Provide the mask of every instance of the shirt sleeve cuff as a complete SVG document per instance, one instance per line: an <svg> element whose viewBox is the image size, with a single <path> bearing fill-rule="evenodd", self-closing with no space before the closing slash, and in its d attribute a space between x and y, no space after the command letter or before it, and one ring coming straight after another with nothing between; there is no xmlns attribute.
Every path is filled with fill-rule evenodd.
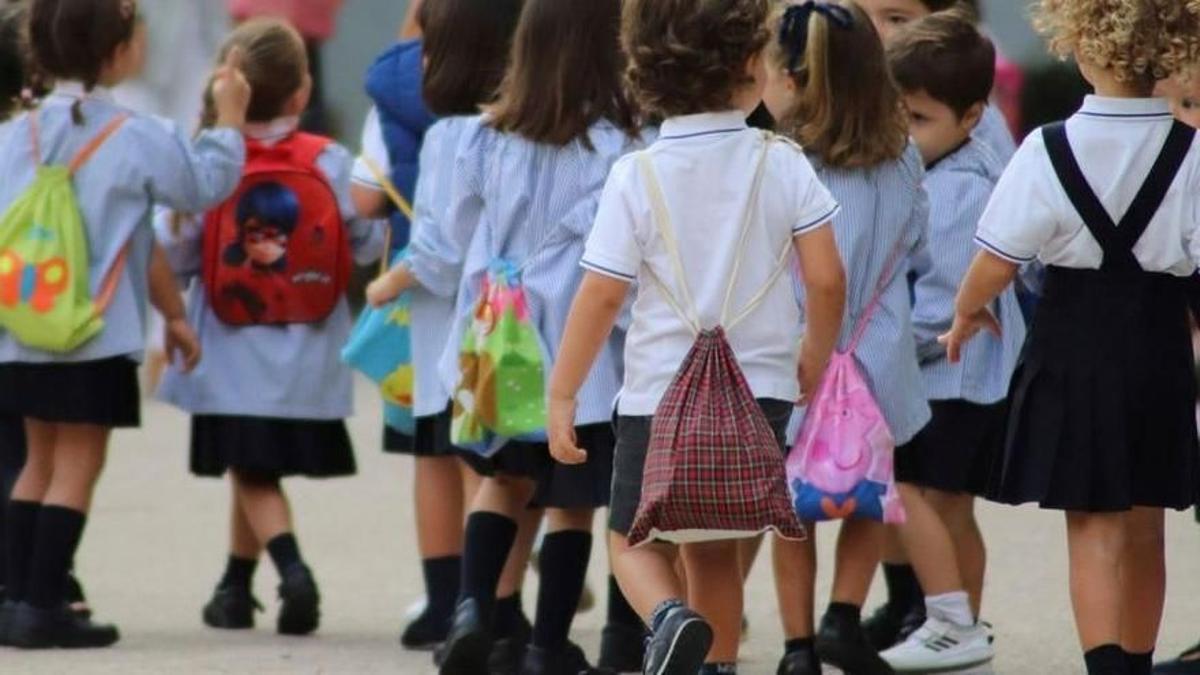
<svg viewBox="0 0 1200 675"><path fill-rule="evenodd" d="M793 235L802 235L818 228L827 223L840 212L841 206L835 203L821 211L820 217L807 218L802 221L792 229Z"/></svg>
<svg viewBox="0 0 1200 675"><path fill-rule="evenodd" d="M636 281L636 275L627 273L621 270L615 269L613 265L602 264L585 258L580 263L583 268L587 270L619 281L630 282Z"/></svg>
<svg viewBox="0 0 1200 675"><path fill-rule="evenodd" d="M991 253L1003 259L1016 264L1021 265L1031 262L1036 259L1036 254L1025 256L1005 245L995 243L981 234L975 237L975 241L977 245Z"/></svg>

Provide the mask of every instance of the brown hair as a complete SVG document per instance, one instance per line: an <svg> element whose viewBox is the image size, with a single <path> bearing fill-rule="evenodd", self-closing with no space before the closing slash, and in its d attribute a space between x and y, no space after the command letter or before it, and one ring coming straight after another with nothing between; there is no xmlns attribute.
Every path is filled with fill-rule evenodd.
<svg viewBox="0 0 1200 675"><path fill-rule="evenodd" d="M625 0L622 33L622 42L629 61L626 77L631 92L645 111L665 117L721 110L730 107L737 90L750 81L745 71L747 62L761 51L771 37L767 24L770 9L767 0Z"/></svg>
<svg viewBox="0 0 1200 675"><path fill-rule="evenodd" d="M953 109L960 119L975 105L988 101L994 85L996 50L990 39L980 33L966 13L958 9L932 14L901 29L888 47L888 57L893 74L901 89L907 92L922 91Z"/></svg>
<svg viewBox="0 0 1200 675"><path fill-rule="evenodd" d="M27 82L28 62L28 45L24 30L26 15L22 4L12 4L0 8L0 120L7 118L20 105L22 94Z"/></svg>
<svg viewBox="0 0 1200 675"><path fill-rule="evenodd" d="M787 68L798 89L797 104L780 122L777 129L793 138L809 152L816 154L827 165L839 168L863 168L898 159L908 145L908 128L898 90L889 73L880 38L868 16L854 2L826 3L844 8L850 19L844 27L820 12L813 12L806 26L797 26L807 34L803 52L795 65L789 69L786 40L799 40L801 36L780 36L768 54L772 67ZM780 29L783 25L783 12L779 12Z"/></svg>
<svg viewBox="0 0 1200 675"><path fill-rule="evenodd" d="M133 38L138 21L136 1L132 0L33 0L29 12L29 37L33 59L39 71L50 77L81 81L86 92L98 85L101 73L119 47ZM83 123L78 101L72 109L75 124Z"/></svg>
<svg viewBox="0 0 1200 675"><path fill-rule="evenodd" d="M238 26L226 40L219 52L218 62L222 62L233 48L239 48L243 54L241 69L252 91L246 115L247 122L268 122L279 116L288 102L305 84L308 71L307 55L302 37L291 25L279 19L261 18L248 21ZM215 125L216 113L211 97L211 86L205 97L205 111L202 127Z"/></svg>
<svg viewBox="0 0 1200 675"><path fill-rule="evenodd" d="M1040 0L1035 12L1035 26L1050 39L1051 50L1063 57L1073 55L1097 67L1111 70L1118 81L1139 83L1149 85L1185 71L1189 65L1195 63L1200 52L1200 0Z"/></svg>
<svg viewBox="0 0 1200 675"><path fill-rule="evenodd" d="M480 105L493 101L505 72L514 32L521 14L521 0L430 0L421 5L418 15L418 22L423 32L423 50L426 62L423 80L423 97L430 111L437 116L468 115L478 114Z"/></svg>
<svg viewBox="0 0 1200 675"><path fill-rule="evenodd" d="M499 99L491 112L491 125L499 131L518 134L532 141L562 146L580 138L590 148L587 131L598 120L608 120L632 136L638 133L636 114L626 97L621 83L621 72L624 64L618 44L621 0L527 0L515 36L509 68L501 86Z"/></svg>

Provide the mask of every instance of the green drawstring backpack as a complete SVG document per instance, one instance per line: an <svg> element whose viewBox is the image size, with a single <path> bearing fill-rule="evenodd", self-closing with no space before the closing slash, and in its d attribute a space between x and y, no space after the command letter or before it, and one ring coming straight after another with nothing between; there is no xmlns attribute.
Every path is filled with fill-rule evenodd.
<svg viewBox="0 0 1200 675"><path fill-rule="evenodd" d="M111 302L126 263L127 247L123 248L94 298L90 288L90 259L87 234L72 182L73 176L83 165L127 120L127 114L116 117L65 166L42 164L36 111L29 114L33 154L37 167L34 182L0 217L0 326L23 345L48 352L71 353L101 332L104 326L103 315Z"/></svg>

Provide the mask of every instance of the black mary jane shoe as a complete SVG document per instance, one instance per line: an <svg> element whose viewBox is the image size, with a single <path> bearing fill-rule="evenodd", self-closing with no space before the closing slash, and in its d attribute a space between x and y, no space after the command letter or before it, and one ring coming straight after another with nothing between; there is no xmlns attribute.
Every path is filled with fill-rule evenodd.
<svg viewBox="0 0 1200 675"><path fill-rule="evenodd" d="M8 624L8 640L11 646L32 650L59 648L70 649L104 648L115 644L119 639L119 632L115 626L95 623L90 619L83 618L73 611L66 605L53 609L37 608L22 602L10 612Z"/></svg>

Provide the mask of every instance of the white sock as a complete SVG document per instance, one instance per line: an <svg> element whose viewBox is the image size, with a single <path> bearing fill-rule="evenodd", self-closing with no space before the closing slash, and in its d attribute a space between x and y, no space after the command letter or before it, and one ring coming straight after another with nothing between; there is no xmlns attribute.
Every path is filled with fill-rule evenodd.
<svg viewBox="0 0 1200 675"><path fill-rule="evenodd" d="M976 624L975 618L970 607L968 594L964 591L957 591L935 596L927 596L925 600L927 613L929 617L941 619L962 627L970 627Z"/></svg>

